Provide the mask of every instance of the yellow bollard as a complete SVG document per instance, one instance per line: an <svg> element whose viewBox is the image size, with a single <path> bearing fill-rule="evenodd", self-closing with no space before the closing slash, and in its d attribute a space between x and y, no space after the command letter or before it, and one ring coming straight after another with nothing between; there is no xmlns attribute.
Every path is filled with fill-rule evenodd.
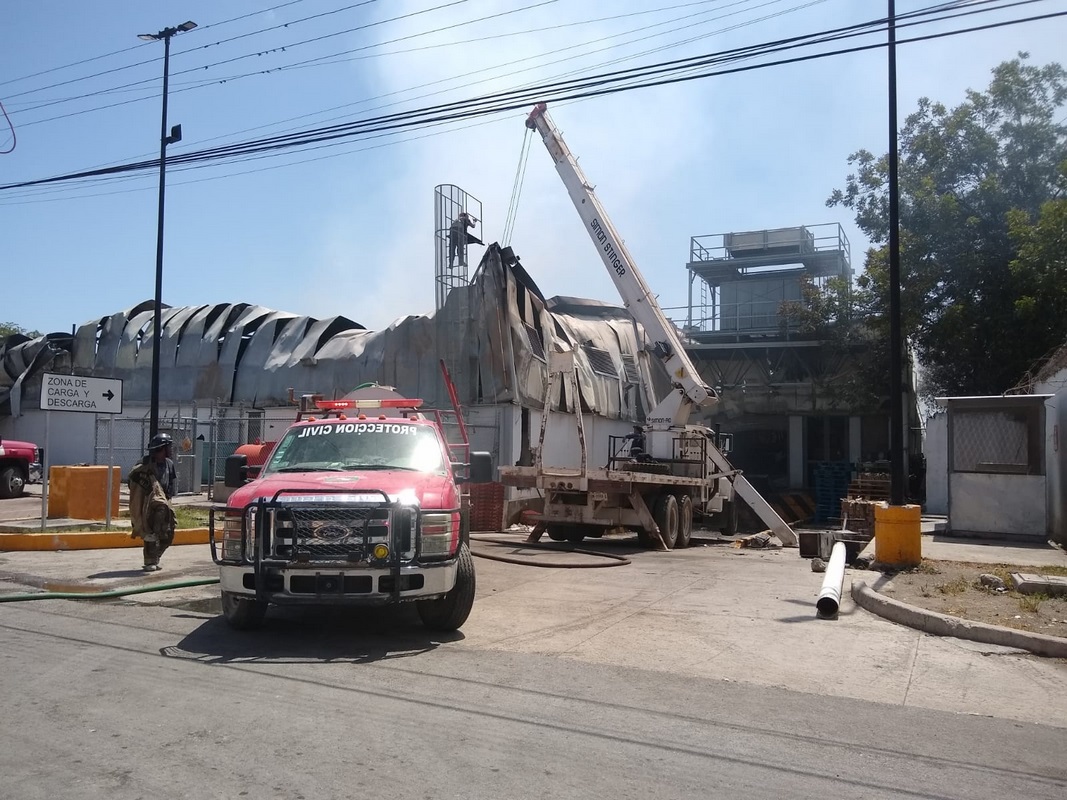
<svg viewBox="0 0 1067 800"><path fill-rule="evenodd" d="M49 470L48 483L47 514L48 518L63 518L68 516L70 466L51 466Z"/></svg>
<svg viewBox="0 0 1067 800"><path fill-rule="evenodd" d="M874 507L875 559L878 563L900 567L917 567L921 561L921 506L917 505L891 506L882 501Z"/></svg>

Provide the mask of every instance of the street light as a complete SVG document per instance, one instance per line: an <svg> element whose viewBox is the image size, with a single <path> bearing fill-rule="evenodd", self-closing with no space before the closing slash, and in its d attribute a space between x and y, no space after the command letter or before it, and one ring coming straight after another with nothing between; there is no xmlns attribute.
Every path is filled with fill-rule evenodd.
<svg viewBox="0 0 1067 800"><path fill-rule="evenodd" d="M170 40L176 33L189 31L197 27L196 22L186 21L179 26L166 28L155 34L142 34L137 37L145 41L164 41L164 61L163 80L158 213L153 336L153 354L150 409L150 426L149 437L158 433L159 417L159 393L162 287L166 154L167 145L181 140L181 125L173 126L168 136L167 127L167 110Z"/></svg>

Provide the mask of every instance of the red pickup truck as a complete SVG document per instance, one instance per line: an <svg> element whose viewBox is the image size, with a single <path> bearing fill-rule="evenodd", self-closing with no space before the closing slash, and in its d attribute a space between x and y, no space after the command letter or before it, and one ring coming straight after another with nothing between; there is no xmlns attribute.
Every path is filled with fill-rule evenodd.
<svg viewBox="0 0 1067 800"><path fill-rule="evenodd" d="M41 449L29 442L0 438L0 499L7 499L21 496L25 483L35 483L41 481Z"/></svg>
<svg viewBox="0 0 1067 800"><path fill-rule="evenodd" d="M235 488L221 514L221 527L214 512L210 523L212 554L220 569L222 610L226 621L238 630L259 627L269 605L386 605L413 601L425 626L435 630L455 631L467 620L475 595L474 566L468 543L468 523L459 488L463 482L484 482L493 479L490 453L470 453L470 464L451 463L449 448L437 421L415 410L422 401L399 399L374 401L324 401L317 416L298 419L281 438L261 468L250 466L246 455L232 455L226 463L226 485Z"/></svg>

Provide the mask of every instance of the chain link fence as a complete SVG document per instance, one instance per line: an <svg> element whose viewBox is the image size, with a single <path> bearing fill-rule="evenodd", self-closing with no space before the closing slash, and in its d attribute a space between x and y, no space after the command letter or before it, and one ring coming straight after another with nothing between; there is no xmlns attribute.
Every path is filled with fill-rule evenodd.
<svg viewBox="0 0 1067 800"><path fill-rule="evenodd" d="M118 417L110 415L96 415L94 442L94 461L95 465L120 466L124 480L135 464L145 455L150 435L148 418L142 417ZM200 473L203 449L203 441L198 438L200 423L194 417L176 417L160 419L159 432L170 434L175 443L173 455L177 477L177 494L194 494L202 491L202 479Z"/></svg>
<svg viewBox="0 0 1067 800"><path fill-rule="evenodd" d="M272 444L296 417L295 411L267 418L264 412L220 406L212 409L208 420L191 417L170 417L160 419L160 432L170 434L175 442L173 455L178 479L177 494L206 493L209 500L216 500L217 488L224 482L226 459L244 445ZM100 414L95 418L94 461L96 465L120 466L124 481L131 468L145 455L149 437L149 422L147 417L126 417ZM499 452L499 411L490 416L466 421L473 448ZM446 436L450 442L458 441L458 430L452 430L456 420L447 417L444 422Z"/></svg>
<svg viewBox="0 0 1067 800"><path fill-rule="evenodd" d="M206 439L208 444L204 482L210 499L214 499L216 485L224 480L226 459L244 445L266 443L266 426L263 412L259 411L250 412L230 409L222 407L216 409L212 418L207 424L208 429Z"/></svg>

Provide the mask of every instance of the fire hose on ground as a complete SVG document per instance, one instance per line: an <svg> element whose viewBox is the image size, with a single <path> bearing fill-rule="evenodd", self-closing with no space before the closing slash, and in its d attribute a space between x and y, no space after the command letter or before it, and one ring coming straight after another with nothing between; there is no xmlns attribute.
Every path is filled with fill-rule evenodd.
<svg viewBox="0 0 1067 800"><path fill-rule="evenodd" d="M529 543L475 534L471 537L472 543L479 542L490 544L515 546L524 549L536 549L595 557L606 559L608 563L575 563L563 561L538 561L471 550L473 556L517 565L550 568L601 568L627 565L633 562L628 558L617 554L605 553L552 543ZM100 591L45 591L0 595L0 603L56 599L69 600L93 600L112 599L132 595L215 584L220 582L218 578L209 578L164 583L123 589Z"/></svg>
<svg viewBox="0 0 1067 800"><path fill-rule="evenodd" d="M516 547L524 549L542 550L567 554L575 554L607 559L607 563L577 563L565 561L545 561L526 559L514 556L507 556L471 550L473 556L486 559L525 566L532 566L548 568L578 569L583 568L603 568L627 565L632 563L629 558L615 554L577 548L561 543L534 543L477 534L471 534L471 545L477 542Z"/></svg>
<svg viewBox="0 0 1067 800"><path fill-rule="evenodd" d="M96 592L56 592L50 591L0 595L0 603L55 599L74 600L85 600L108 599L138 594L182 588L215 584L219 583L218 577L208 579L197 579L144 586L127 589L111 590Z"/></svg>

